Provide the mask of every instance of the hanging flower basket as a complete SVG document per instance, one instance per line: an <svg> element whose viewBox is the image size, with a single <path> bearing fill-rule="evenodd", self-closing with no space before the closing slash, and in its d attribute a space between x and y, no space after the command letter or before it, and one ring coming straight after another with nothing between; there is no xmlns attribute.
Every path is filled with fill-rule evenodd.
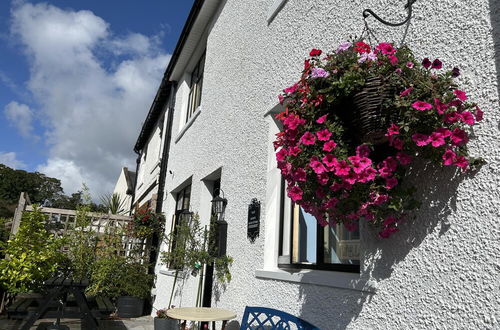
<svg viewBox="0 0 500 330"><path fill-rule="evenodd" d="M475 169L483 160L470 157L467 149L470 127L482 120L483 112L475 103L469 101L466 93L459 89L454 80L460 73L457 67L450 71L443 70L440 59L417 61L409 47L395 48L391 43L381 43L373 47L363 42L343 42L335 52L324 55L321 50L313 49L305 61L301 79L278 96L286 110L276 116L283 124L283 131L277 134L275 145L278 166L287 182L288 196L316 218L322 226L343 223L350 231L356 228L360 220L367 221L379 229L379 236L386 238L398 230L398 225L420 203L412 197L415 189L402 184L410 165L418 158L445 166L455 166L464 171Z"/></svg>

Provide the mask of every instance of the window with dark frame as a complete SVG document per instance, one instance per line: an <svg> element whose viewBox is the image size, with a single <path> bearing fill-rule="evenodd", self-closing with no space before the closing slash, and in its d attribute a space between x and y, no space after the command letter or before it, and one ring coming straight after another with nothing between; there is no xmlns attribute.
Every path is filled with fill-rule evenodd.
<svg viewBox="0 0 500 330"><path fill-rule="evenodd" d="M201 56L191 74L190 87L190 91L188 101L187 113L186 118L186 123L190 119L200 104L201 102L201 95L202 91L203 77L205 61L205 51L202 56Z"/></svg>
<svg viewBox="0 0 500 330"><path fill-rule="evenodd" d="M353 232L347 231L343 225L337 225L333 228L330 226L323 227L319 225L314 217L303 210L299 205L292 203L290 199L286 196L286 186L284 180L282 180L281 190L280 225L279 239L280 239L278 264L280 268L313 269L338 271L359 273L360 269L360 238L359 229Z"/></svg>
<svg viewBox="0 0 500 330"><path fill-rule="evenodd" d="M175 237L176 237L177 227L180 223L181 219L181 215L184 210L189 210L190 204L191 186L190 184L177 193L176 198L176 205L175 214L173 215L171 231L173 231L173 239L171 243L169 248L170 250L175 249L176 243L177 243ZM176 269L176 266L172 263L170 263L169 266L170 269Z"/></svg>

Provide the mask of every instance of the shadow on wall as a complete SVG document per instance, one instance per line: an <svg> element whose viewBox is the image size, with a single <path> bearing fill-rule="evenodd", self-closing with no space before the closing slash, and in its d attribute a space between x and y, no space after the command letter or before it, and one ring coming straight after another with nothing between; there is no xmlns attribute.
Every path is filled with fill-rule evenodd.
<svg viewBox="0 0 500 330"><path fill-rule="evenodd" d="M465 176L450 167L443 168L439 166L420 166L416 164L409 173L407 184L416 186L418 190L415 197L422 202L422 206L415 214L415 219L409 219L401 225L401 230L388 239L378 238L377 231L363 224L361 229L364 236L374 238L362 240L361 250L363 251L362 262L361 281L366 284L367 291L362 291L343 289L337 289L334 295L325 297L324 287L305 284L300 287L300 295L303 302L300 317L320 327L328 325L330 329L344 329L359 316L365 303L370 303L374 294L370 288L375 283L390 278L395 267L406 258L412 249L419 246L428 234L435 231L439 225L439 236L445 235L449 228L448 216L456 209L456 194L457 188ZM326 297L328 302L324 303ZM307 279L307 274L303 279Z"/></svg>
<svg viewBox="0 0 500 330"><path fill-rule="evenodd" d="M490 0L490 15L492 27L493 40L495 53L495 58L497 77L497 81L498 95L500 95L500 2L497 0ZM500 99L498 104L500 107ZM500 129L500 123L499 126Z"/></svg>

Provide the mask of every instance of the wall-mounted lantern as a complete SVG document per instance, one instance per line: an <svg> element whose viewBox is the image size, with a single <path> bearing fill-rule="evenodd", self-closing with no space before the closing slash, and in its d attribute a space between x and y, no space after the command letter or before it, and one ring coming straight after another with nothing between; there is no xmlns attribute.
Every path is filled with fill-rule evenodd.
<svg viewBox="0 0 500 330"><path fill-rule="evenodd" d="M226 221L224 220L225 210L227 204L227 200L224 196L224 192L219 188L219 194L213 198L212 203L212 209L217 219L215 224L216 228L216 239L217 255L222 256L226 255L227 239L227 229L228 225ZM222 198L220 195L221 191L223 196Z"/></svg>

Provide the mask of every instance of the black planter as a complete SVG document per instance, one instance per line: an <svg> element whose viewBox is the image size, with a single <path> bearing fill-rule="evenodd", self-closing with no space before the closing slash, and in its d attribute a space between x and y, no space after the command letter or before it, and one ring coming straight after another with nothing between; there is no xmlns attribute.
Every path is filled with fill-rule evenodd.
<svg viewBox="0 0 500 330"><path fill-rule="evenodd" d="M155 317L154 320L154 330L180 330L179 321L174 319L160 318Z"/></svg>
<svg viewBox="0 0 500 330"><path fill-rule="evenodd" d="M117 309L118 317L127 318L131 318L138 317L142 316L143 312L144 304L144 299L135 297L127 296L120 296L117 300Z"/></svg>

